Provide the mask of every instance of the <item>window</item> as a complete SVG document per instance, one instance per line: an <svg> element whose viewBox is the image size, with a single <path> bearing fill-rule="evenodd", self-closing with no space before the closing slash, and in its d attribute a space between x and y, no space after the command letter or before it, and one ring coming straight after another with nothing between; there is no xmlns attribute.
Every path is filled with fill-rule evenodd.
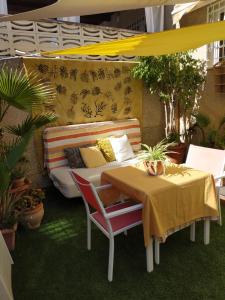
<svg viewBox="0 0 225 300"><path fill-rule="evenodd" d="M222 41L218 41L210 44L208 48L208 54L209 66L211 66L217 63L222 60L225 60L225 42L224 40ZM225 0L221 0L223 1L219 1L214 4L213 4L208 7L207 14L208 22L212 22L225 20Z"/></svg>

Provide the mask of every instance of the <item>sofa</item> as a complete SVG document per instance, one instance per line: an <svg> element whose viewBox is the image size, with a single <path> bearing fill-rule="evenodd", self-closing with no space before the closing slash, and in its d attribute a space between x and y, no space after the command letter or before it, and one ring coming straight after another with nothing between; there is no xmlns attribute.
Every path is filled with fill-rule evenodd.
<svg viewBox="0 0 225 300"><path fill-rule="evenodd" d="M95 145L97 140L113 136L120 136L126 134L134 152L137 153L141 148L141 135L140 124L137 119L127 119L128 120L98 122L73 125L61 126L46 128L43 135L44 143L44 163L47 168L49 176L51 179L55 187L67 198L79 197L80 195L71 177L70 170L75 170L80 175L97 186L100 184L101 173L106 170L136 164L138 161L137 157L120 162L116 161L109 162L102 166L94 168L81 168L71 169L65 156L64 149L70 147L83 147L91 145Z"/></svg>

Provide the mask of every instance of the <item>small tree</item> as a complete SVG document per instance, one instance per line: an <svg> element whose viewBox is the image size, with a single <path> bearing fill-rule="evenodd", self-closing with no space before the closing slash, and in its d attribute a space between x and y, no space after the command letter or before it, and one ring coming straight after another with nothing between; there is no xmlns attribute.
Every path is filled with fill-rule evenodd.
<svg viewBox="0 0 225 300"><path fill-rule="evenodd" d="M144 57L140 57L140 62L132 71L133 76L138 79L142 79L151 92L159 96L160 100L164 104L165 118L165 132L166 138L171 138L171 136L183 136L183 141L187 141L188 133L188 128L191 122L191 117L194 110L198 109L198 103L200 99L206 76L205 62L198 59L193 58L190 53L178 53L176 54L166 55L155 57L156 56ZM183 129L181 125L181 124L183 124Z"/></svg>

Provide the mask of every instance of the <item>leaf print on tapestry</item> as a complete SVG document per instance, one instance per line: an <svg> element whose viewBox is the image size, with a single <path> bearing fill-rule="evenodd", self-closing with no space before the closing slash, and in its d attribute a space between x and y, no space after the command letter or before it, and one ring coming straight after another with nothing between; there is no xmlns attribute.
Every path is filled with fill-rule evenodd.
<svg viewBox="0 0 225 300"><path fill-rule="evenodd" d="M56 87L56 92L59 94L64 94L65 95L67 91L66 87L60 84L57 84Z"/></svg>
<svg viewBox="0 0 225 300"><path fill-rule="evenodd" d="M99 68L97 72L98 72L98 79L102 80L105 79L105 73L104 69L100 68Z"/></svg>
<svg viewBox="0 0 225 300"><path fill-rule="evenodd" d="M40 73L45 74L47 74L49 69L47 65L43 64L39 64L38 66L37 64L37 69Z"/></svg>
<svg viewBox="0 0 225 300"><path fill-rule="evenodd" d="M95 95L100 95L101 93L101 89L100 88L96 86L96 88L95 86L92 90L92 95L97 96Z"/></svg>
<svg viewBox="0 0 225 300"><path fill-rule="evenodd" d="M90 94L90 90L87 89L83 89L80 93L80 94L82 97L82 99L84 99Z"/></svg>
<svg viewBox="0 0 225 300"><path fill-rule="evenodd" d="M51 68L51 70L50 68L48 73L50 77L53 76L51 77L56 78L58 75L58 67L56 65L52 65Z"/></svg>
<svg viewBox="0 0 225 300"><path fill-rule="evenodd" d="M95 79L96 81L98 78L97 72L92 70L90 71L89 71L92 79L95 83Z"/></svg>
<svg viewBox="0 0 225 300"><path fill-rule="evenodd" d="M71 69L70 72L70 79L74 80L75 82L77 79L78 70L75 68L76 69Z"/></svg>
<svg viewBox="0 0 225 300"><path fill-rule="evenodd" d="M95 117L98 116L103 116L103 112L107 105L104 101L97 102L99 101L97 99L94 104L95 104Z"/></svg>
<svg viewBox="0 0 225 300"><path fill-rule="evenodd" d="M82 111L84 116L87 118L91 118L93 113L91 107L86 103L82 103L81 107L81 111Z"/></svg>
<svg viewBox="0 0 225 300"><path fill-rule="evenodd" d="M87 71L85 70L82 74L81 72L80 79L82 81L88 83L89 81L89 75Z"/></svg>
<svg viewBox="0 0 225 300"><path fill-rule="evenodd" d="M130 94L130 92L131 94L133 90L132 89L130 86L127 86L124 91L124 95L126 96Z"/></svg>
<svg viewBox="0 0 225 300"><path fill-rule="evenodd" d="M59 70L60 76L62 79L68 78L69 75L68 72L67 68L65 66L61 66Z"/></svg>
<svg viewBox="0 0 225 300"><path fill-rule="evenodd" d="M109 81L110 80L114 79L114 75L111 71L107 69L106 72L106 77Z"/></svg>
<svg viewBox="0 0 225 300"><path fill-rule="evenodd" d="M111 110L113 114L117 113L118 110L117 103L113 103L111 106Z"/></svg>
<svg viewBox="0 0 225 300"><path fill-rule="evenodd" d="M121 73L121 70L119 68L115 68L114 70L114 74L115 78L116 78L120 77Z"/></svg>
<svg viewBox="0 0 225 300"><path fill-rule="evenodd" d="M75 92L73 92L70 97L70 99L71 103L75 105L76 103L77 105L78 99L78 94Z"/></svg>

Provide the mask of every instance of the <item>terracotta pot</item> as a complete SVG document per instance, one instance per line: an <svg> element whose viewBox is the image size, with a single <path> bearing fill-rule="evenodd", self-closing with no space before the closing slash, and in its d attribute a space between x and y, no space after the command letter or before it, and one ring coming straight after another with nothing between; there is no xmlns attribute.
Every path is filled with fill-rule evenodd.
<svg viewBox="0 0 225 300"><path fill-rule="evenodd" d="M13 181L13 188L17 188L23 186L25 183L25 177L17 179L15 179Z"/></svg>
<svg viewBox="0 0 225 300"><path fill-rule="evenodd" d="M1 232L8 248L10 250L8 251L13 251L15 248L15 237L17 228L17 224L18 223L14 224L13 228L7 229L1 229Z"/></svg>
<svg viewBox="0 0 225 300"><path fill-rule="evenodd" d="M168 151L172 151L176 153L171 153L167 154L168 157L172 163L174 163L179 164L184 163L187 150L187 145L183 143L181 143L175 146L168 147Z"/></svg>
<svg viewBox="0 0 225 300"><path fill-rule="evenodd" d="M144 161L144 163L145 167L148 172L149 175L153 176L162 175L164 172L164 167L163 162L159 160L160 161Z"/></svg>
<svg viewBox="0 0 225 300"><path fill-rule="evenodd" d="M39 228L44 215L44 210L43 203L39 203L35 208L31 209L27 209L23 211L20 217L20 222L26 227L30 229L34 229Z"/></svg>

